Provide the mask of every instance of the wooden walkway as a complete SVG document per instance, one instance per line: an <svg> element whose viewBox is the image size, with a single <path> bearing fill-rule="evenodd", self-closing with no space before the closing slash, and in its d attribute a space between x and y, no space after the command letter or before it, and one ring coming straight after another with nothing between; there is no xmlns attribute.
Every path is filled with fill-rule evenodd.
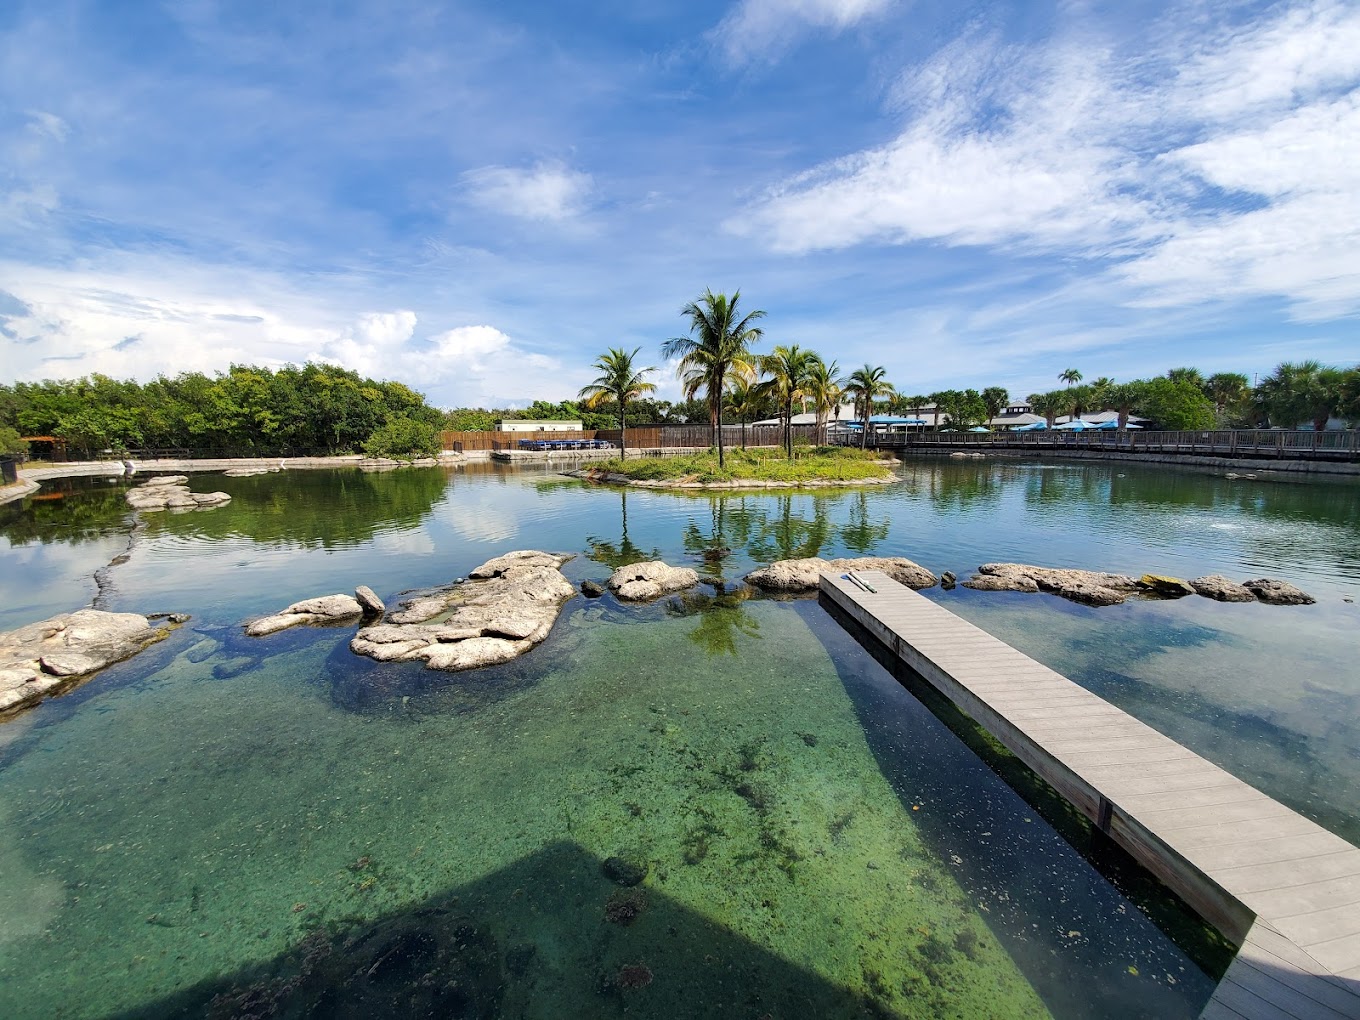
<svg viewBox="0 0 1360 1020"><path fill-rule="evenodd" d="M1083 688L876 570L855 573L877 591L866 592L839 574L822 574L821 594L987 730L1241 949L1202 1014L1202 1020L1331 1020L1360 1018L1360 850Z"/></svg>

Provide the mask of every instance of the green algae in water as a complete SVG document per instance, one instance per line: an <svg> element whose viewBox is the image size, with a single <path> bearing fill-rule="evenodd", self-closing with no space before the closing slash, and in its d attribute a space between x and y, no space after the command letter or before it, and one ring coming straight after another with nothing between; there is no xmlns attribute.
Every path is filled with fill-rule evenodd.
<svg viewBox="0 0 1360 1020"><path fill-rule="evenodd" d="M600 622L604 609L576 611L534 663L536 681L450 710L444 688L379 700L360 713L336 705L326 670L333 639L301 637L227 682L213 677L212 660L181 655L146 683L93 696L61 724L34 730L2 775L3 859L21 863L0 873L0 902L28 896L28 919L0 944L0 993L10 1016L201 1015L206 1004L260 1004L291 980L323 997L334 982L347 981L371 1016L441 1002L471 1016L749 1015L1042 1017L1048 1013L880 774L855 713L824 651L797 615L774 603L743 606L759 633L710 658L694 646L694 619L664 617L624 626ZM626 889L609 880L601 862L617 856L646 865L646 879ZM434 988L432 970L453 977Z"/></svg>

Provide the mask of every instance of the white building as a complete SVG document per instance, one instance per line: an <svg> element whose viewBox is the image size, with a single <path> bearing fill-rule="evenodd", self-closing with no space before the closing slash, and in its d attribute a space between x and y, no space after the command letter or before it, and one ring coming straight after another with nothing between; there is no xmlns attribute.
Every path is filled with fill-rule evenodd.
<svg viewBox="0 0 1360 1020"><path fill-rule="evenodd" d="M504 420L496 424L495 431L500 432L576 432L583 431L583 423L579 420L572 421L562 420Z"/></svg>

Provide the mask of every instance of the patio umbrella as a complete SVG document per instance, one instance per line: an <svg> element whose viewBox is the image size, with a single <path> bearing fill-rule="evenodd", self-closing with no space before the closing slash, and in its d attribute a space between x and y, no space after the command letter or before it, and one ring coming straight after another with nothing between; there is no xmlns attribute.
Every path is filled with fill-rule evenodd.
<svg viewBox="0 0 1360 1020"><path fill-rule="evenodd" d="M1017 432L1038 431L1047 429L1047 423L1044 421L1038 421L1025 425L1017 427L1011 431Z"/></svg>
<svg viewBox="0 0 1360 1020"><path fill-rule="evenodd" d="M989 433L991 430L985 427L979 426L968 429L969 432L974 433Z"/></svg>
<svg viewBox="0 0 1360 1020"><path fill-rule="evenodd" d="M1118 422L1114 419L1095 426L1098 430L1113 431L1118 429ZM1143 427L1131 422L1126 424L1126 429L1140 429Z"/></svg>
<svg viewBox="0 0 1360 1020"><path fill-rule="evenodd" d="M1062 424L1056 425L1055 428L1059 430L1065 430L1080 431L1099 427L1078 418Z"/></svg>

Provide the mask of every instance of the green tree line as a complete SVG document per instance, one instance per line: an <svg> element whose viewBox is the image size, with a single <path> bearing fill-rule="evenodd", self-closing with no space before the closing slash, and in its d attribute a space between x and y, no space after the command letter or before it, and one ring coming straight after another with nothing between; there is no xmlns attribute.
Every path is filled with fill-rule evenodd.
<svg viewBox="0 0 1360 1020"><path fill-rule="evenodd" d="M6 428L22 436L42 435L62 438L73 455L87 457L106 450L181 449L244 456L268 456L359 452L399 455L436 452L442 413L427 404L423 395L398 382L376 381L337 366L310 363L276 369L238 365L211 377L195 371L160 377L145 384L96 374L84 378L0 385L0 436Z"/></svg>

